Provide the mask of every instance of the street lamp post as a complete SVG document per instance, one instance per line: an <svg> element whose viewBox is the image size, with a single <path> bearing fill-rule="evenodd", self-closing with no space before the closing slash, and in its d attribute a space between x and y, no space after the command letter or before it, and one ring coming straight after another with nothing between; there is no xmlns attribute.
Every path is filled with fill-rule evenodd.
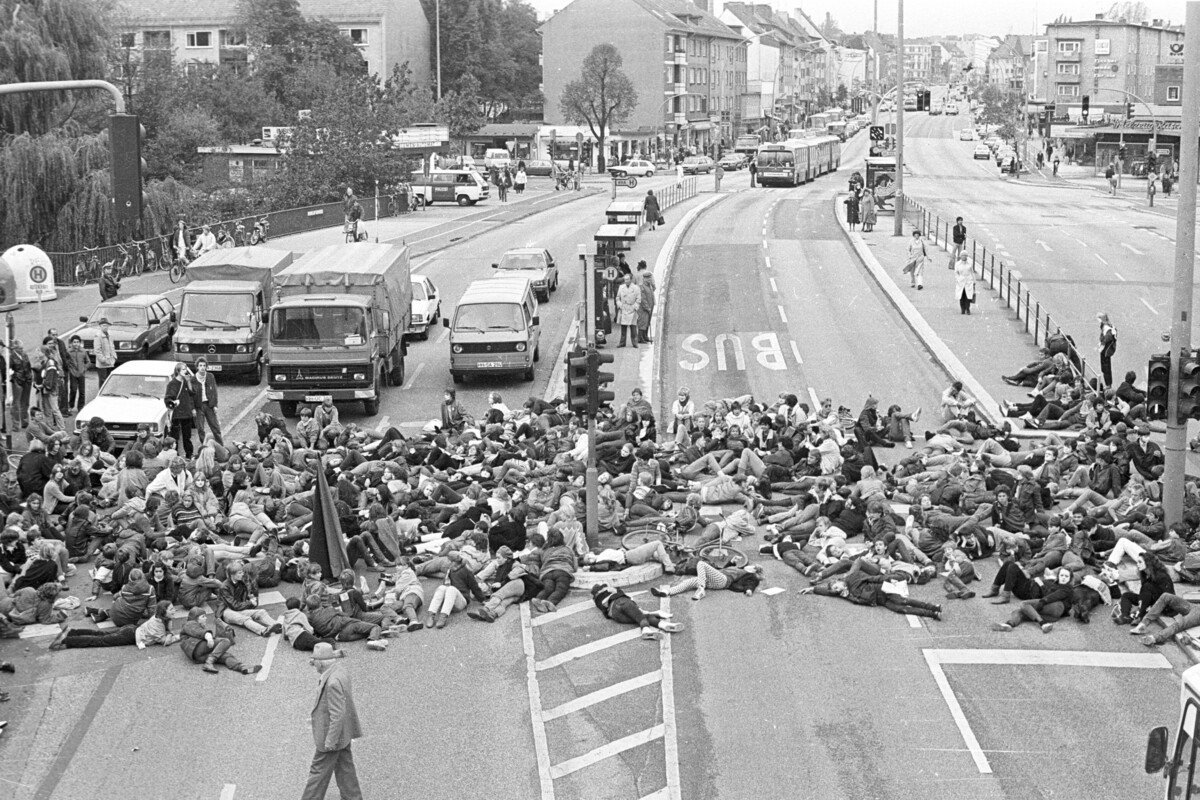
<svg viewBox="0 0 1200 800"><path fill-rule="evenodd" d="M905 76L904 51L904 0L898 0L897 49L897 81L896 100L897 138L896 161L896 181L897 187L895 203L894 236L903 236L904 193L903 188L904 160L904 98Z"/></svg>
<svg viewBox="0 0 1200 800"><path fill-rule="evenodd" d="M441 101L442 95L442 72L441 49L440 22L440 0L435 0L435 28L436 56L436 90L437 100Z"/></svg>

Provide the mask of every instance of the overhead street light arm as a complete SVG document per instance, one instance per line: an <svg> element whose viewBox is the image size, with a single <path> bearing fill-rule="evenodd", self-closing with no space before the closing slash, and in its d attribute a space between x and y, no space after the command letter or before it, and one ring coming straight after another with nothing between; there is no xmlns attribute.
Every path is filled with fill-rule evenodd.
<svg viewBox="0 0 1200 800"><path fill-rule="evenodd" d="M121 91L114 84L101 80L72 80L68 81L36 82L17 83L0 85L0 95L34 92L53 91L61 91L81 89L100 89L108 92L113 97L116 108L116 113L121 114L125 113L125 102Z"/></svg>

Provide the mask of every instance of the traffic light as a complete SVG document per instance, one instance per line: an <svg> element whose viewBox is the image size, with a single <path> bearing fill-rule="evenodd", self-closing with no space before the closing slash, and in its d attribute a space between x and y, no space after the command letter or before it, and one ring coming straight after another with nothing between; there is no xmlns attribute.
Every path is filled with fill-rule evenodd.
<svg viewBox="0 0 1200 800"><path fill-rule="evenodd" d="M591 349L588 353L588 414L595 417L603 406L609 406L615 399L615 393L601 388L611 383L616 378L612 372L599 372L601 365L613 362L615 358L613 354L602 353L595 349Z"/></svg>
<svg viewBox="0 0 1200 800"><path fill-rule="evenodd" d="M136 114L111 114L109 118L109 138L111 157L111 181L113 210L114 218L119 228L124 227L128 233L140 235L142 215L142 173L143 163L140 151L144 130Z"/></svg>
<svg viewBox="0 0 1200 800"><path fill-rule="evenodd" d="M1086 95L1082 96L1081 116L1084 121L1088 120L1090 108L1090 96Z"/></svg>
<svg viewBox="0 0 1200 800"><path fill-rule="evenodd" d="M595 329L599 340L603 343L604 337L612 332L611 315L609 311L608 292L609 281L605 277L606 267L598 265L593 271L593 285L592 289L594 301L593 308ZM603 259L597 259L598 263Z"/></svg>
<svg viewBox="0 0 1200 800"><path fill-rule="evenodd" d="M916 94L916 110L919 111L925 110L924 99L924 93L919 90Z"/></svg>
<svg viewBox="0 0 1200 800"><path fill-rule="evenodd" d="M924 107L927 111L932 109L931 92L930 90L926 90L922 93L923 103Z"/></svg>
<svg viewBox="0 0 1200 800"><path fill-rule="evenodd" d="M1167 415L1170 373L1171 367L1169 354L1157 354L1151 356L1149 360L1146 398L1147 416L1152 420L1165 420Z"/></svg>
<svg viewBox="0 0 1200 800"><path fill-rule="evenodd" d="M1179 401L1177 419L1178 424L1185 424L1190 419L1200 419L1200 359L1195 351L1190 354L1181 358L1179 382Z"/></svg>
<svg viewBox="0 0 1200 800"><path fill-rule="evenodd" d="M567 386L567 401L571 411L582 415L588 413L589 391L589 359L586 351L577 346L568 353L567 358L566 382Z"/></svg>
<svg viewBox="0 0 1200 800"><path fill-rule="evenodd" d="M1127 110L1126 119L1132 119L1134 115L1134 103L1128 101L1127 106Z"/></svg>
<svg viewBox="0 0 1200 800"><path fill-rule="evenodd" d="M1158 167L1157 160L1157 156L1156 152L1152 150L1148 150L1146 156L1145 163L1147 172L1156 172Z"/></svg>

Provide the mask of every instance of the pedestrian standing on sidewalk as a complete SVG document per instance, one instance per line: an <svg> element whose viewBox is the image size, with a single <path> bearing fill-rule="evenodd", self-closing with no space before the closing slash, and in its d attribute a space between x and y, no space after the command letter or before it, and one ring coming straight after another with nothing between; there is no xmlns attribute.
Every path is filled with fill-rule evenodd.
<svg viewBox="0 0 1200 800"><path fill-rule="evenodd" d="M872 190L866 188L863 193L861 204L861 220L863 233L872 231L877 219L875 199Z"/></svg>
<svg viewBox="0 0 1200 800"><path fill-rule="evenodd" d="M1053 170L1052 174L1057 177L1058 173L1060 164L1060 156L1056 153L1053 160Z"/></svg>
<svg viewBox="0 0 1200 800"><path fill-rule="evenodd" d="M10 349L10 365L13 387L13 399L14 419L9 425L19 425L23 429L28 427L30 416L30 398L33 380L33 372L31 362L24 350L20 340L13 340Z"/></svg>
<svg viewBox="0 0 1200 800"><path fill-rule="evenodd" d="M637 347L638 343L637 323L642 295L640 287L634 283L632 275L625 275L623 283L617 293L617 321L621 328L621 339L619 347L625 347L627 333L631 341L632 346Z"/></svg>
<svg viewBox="0 0 1200 800"><path fill-rule="evenodd" d="M81 337L77 334L71 336L67 352L66 368L68 385L68 407L80 411L86 403L86 376L89 363L88 356L83 347Z"/></svg>
<svg viewBox="0 0 1200 800"><path fill-rule="evenodd" d="M948 265L948 269L955 269L959 254L964 253L967 229L963 221L963 217L956 217L956 222L952 230L952 237L953 249L951 253Z"/></svg>
<svg viewBox="0 0 1200 800"><path fill-rule="evenodd" d="M757 168L755 159L751 158L748 168L750 179L750 188L756 188L756 182Z"/></svg>
<svg viewBox="0 0 1200 800"><path fill-rule="evenodd" d="M517 194L520 195L524 192L527 182L527 175L524 163L522 160L518 165L516 174L514 180L514 188Z"/></svg>
<svg viewBox="0 0 1200 800"><path fill-rule="evenodd" d="M99 322L100 332L96 337L93 344L98 382L98 389L103 385L109 374L116 365L116 355L115 346L110 335L110 321L106 318L102 318Z"/></svg>
<svg viewBox="0 0 1200 800"><path fill-rule="evenodd" d="M1037 164L1039 170L1044 169L1045 156L1043 152L1039 150L1036 156Z"/></svg>
<svg viewBox="0 0 1200 800"><path fill-rule="evenodd" d="M967 253L964 251L959 253L954 269L955 273L955 290L960 306L960 314L971 315L971 306L975 300L975 278L972 266L968 260Z"/></svg>
<svg viewBox="0 0 1200 800"><path fill-rule="evenodd" d="M1157 170L1150 170L1147 175L1147 189L1148 205L1154 207L1154 199L1157 192L1159 177Z"/></svg>
<svg viewBox="0 0 1200 800"><path fill-rule="evenodd" d="M1109 193L1114 196L1116 195L1117 187L1116 169L1114 164L1111 160L1105 171L1105 176L1109 186Z"/></svg>
<svg viewBox="0 0 1200 800"><path fill-rule="evenodd" d="M927 254L923 238L919 229L914 229L908 250L906 263L902 273L910 275L910 287L915 287L919 290L923 288L923 269Z"/></svg>
<svg viewBox="0 0 1200 800"><path fill-rule="evenodd" d="M859 222L859 199L856 192L851 192L847 197L844 202L846 209L847 220L850 231L854 231L856 226Z"/></svg>
<svg viewBox="0 0 1200 800"><path fill-rule="evenodd" d="M1107 313L1101 312L1097 316L1100 325L1099 338L1099 346L1103 382L1106 388L1112 387L1112 365L1111 360L1116 351L1117 345L1117 335L1115 327L1111 324Z"/></svg>
<svg viewBox="0 0 1200 800"><path fill-rule="evenodd" d="M318 685L318 695L311 713L311 720L315 749L308 780L301 800L324 800L331 778L335 778L342 800L361 800L362 794L351 750L352 740L363 736L354 700L350 675L345 667L337 658L338 653L326 642L318 642L314 647L310 662L321 676Z"/></svg>
<svg viewBox="0 0 1200 800"><path fill-rule="evenodd" d="M651 322L651 318L656 298L656 288L653 276L648 270L647 261L639 260L637 267L637 281L640 287L641 299L638 314L638 343L653 343L649 336L649 329Z"/></svg>

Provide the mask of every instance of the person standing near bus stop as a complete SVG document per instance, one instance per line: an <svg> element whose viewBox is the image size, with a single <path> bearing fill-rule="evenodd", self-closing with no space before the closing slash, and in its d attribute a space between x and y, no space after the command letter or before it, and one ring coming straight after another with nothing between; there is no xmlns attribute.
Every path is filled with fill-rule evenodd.
<svg viewBox="0 0 1200 800"><path fill-rule="evenodd" d="M952 238L953 248L949 260L948 269L954 270L959 255L965 248L966 237L967 229L963 221L963 217L959 216L956 220L955 224L952 230Z"/></svg>

